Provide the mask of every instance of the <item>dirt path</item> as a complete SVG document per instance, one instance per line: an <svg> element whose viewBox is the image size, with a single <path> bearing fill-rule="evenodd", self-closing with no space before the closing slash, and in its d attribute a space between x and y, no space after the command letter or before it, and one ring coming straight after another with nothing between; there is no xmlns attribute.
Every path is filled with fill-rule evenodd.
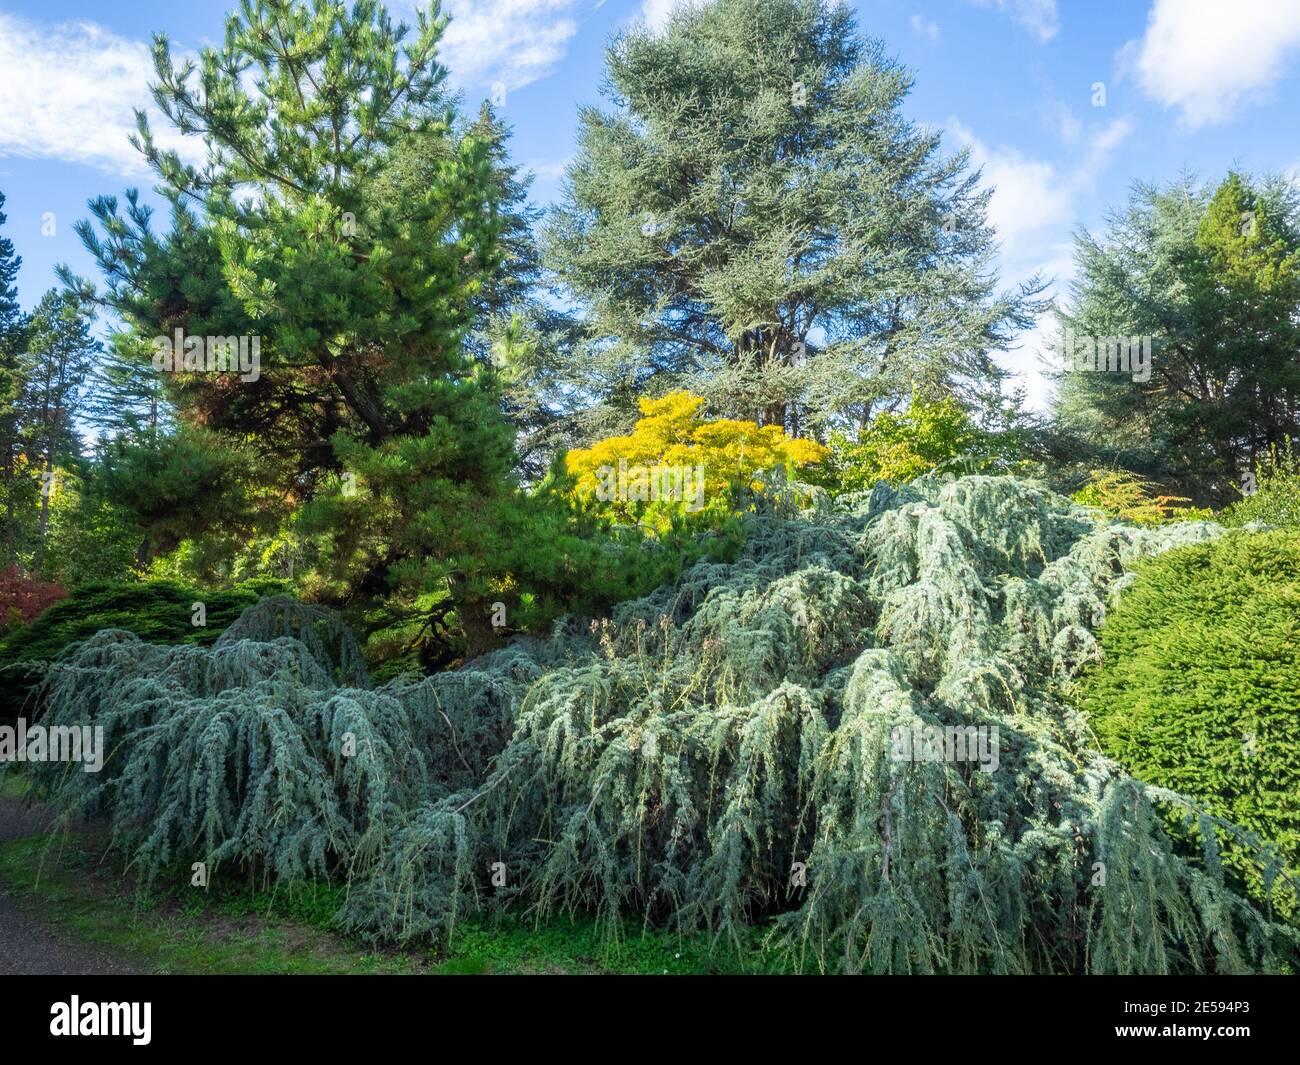
<svg viewBox="0 0 1300 1065"><path fill-rule="evenodd" d="M31 904L8 895L4 885L0 882L0 974L42 975L129 975L142 971L133 963L113 956L109 950L90 944L78 942L61 931L53 929L44 924ZM29 809L19 800L0 798L0 843L45 831L49 815L37 809Z"/></svg>

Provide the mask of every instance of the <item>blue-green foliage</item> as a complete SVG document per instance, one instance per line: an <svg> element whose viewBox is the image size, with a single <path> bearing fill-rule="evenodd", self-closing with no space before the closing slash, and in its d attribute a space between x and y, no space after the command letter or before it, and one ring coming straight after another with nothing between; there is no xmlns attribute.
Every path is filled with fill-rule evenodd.
<svg viewBox="0 0 1300 1065"><path fill-rule="evenodd" d="M469 911L524 903L536 916L595 912L614 934L629 915L750 943L752 923L767 921L796 966L871 972L1065 972L1272 971L1295 959L1296 935L1225 886L1212 838L1202 858L1183 857L1166 833L1160 812L1173 806L1203 816L1180 796L1147 788L1095 752L1085 724L1057 691L1100 653L1092 633L1138 559L1223 534L1206 522L1146 529L1111 523L1033 484L1000 477L966 477L847 497L802 516L757 515L736 563L700 561L679 580L597 622L560 622L549 641L521 640L458 671L371 688L345 672L354 650L323 614L299 616L286 605L262 609L211 649L150 647L120 633L101 633L52 668L44 693L50 722L106 724L113 753L102 775L45 766L39 779L69 813L107 812L119 842L147 869L207 860L223 874L233 862L282 880L325 872L349 882L343 923L381 939L443 934ZM895 732L930 726L997 729L998 764L898 759ZM312 633L307 640L281 634L287 624Z"/></svg>

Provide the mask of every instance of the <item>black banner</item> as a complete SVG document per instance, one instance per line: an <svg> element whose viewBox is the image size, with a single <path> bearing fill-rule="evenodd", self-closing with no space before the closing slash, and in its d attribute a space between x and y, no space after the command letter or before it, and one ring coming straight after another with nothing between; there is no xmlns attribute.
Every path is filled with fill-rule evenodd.
<svg viewBox="0 0 1300 1065"><path fill-rule="evenodd" d="M558 980L507 990L460 977L429 984L429 978L157 977L59 977L0 979L0 1045L6 1050L94 1052L109 1043L129 1053L287 1049L341 1053L427 1037L436 1025L440 1044L461 1026L466 1040L494 1050L547 1038L561 1025L583 1043L601 1033L655 1032L680 1051L681 1036L705 1023L690 1005L704 1001L698 989L685 993L679 984L648 985L653 978L585 979L580 990ZM1043 1038L1042 1050L1057 1058L1061 1048L1095 1052L1099 1043L1176 1045L1181 1054L1196 1043L1215 1056L1233 1054L1239 1045L1270 1046L1293 1032L1295 983L1282 978L878 978L834 979L700 977L717 985L705 993L729 1022L709 1042L770 1054L789 1039L797 1050L829 1022L842 1031L845 1014L834 1010L837 995L857 1004L853 1016L870 1025L870 1045L892 1038L913 1047L956 1041L985 1049L1009 1037ZM745 1001L739 1013L726 1004Z"/></svg>

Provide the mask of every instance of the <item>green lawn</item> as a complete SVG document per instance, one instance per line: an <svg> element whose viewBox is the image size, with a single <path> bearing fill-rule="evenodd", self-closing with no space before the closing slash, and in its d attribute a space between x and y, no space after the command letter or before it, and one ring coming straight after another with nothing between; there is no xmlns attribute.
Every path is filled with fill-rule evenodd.
<svg viewBox="0 0 1300 1065"><path fill-rule="evenodd" d="M115 949L147 971L160 973L445 974L613 973L676 974L781 970L779 960L763 950L756 930L746 966L724 943L712 948L707 936L683 938L659 931L627 933L612 945L592 920L550 921L543 925L519 919L472 918L463 923L449 948L379 949L337 931L333 917L341 900L339 888L310 883L295 890L257 891L233 885L169 892L143 888L121 873L121 859L102 856L102 839L92 834L73 834L60 839L36 836L0 844L0 882L44 919L80 939ZM10 798L19 788L0 774L0 786Z"/></svg>

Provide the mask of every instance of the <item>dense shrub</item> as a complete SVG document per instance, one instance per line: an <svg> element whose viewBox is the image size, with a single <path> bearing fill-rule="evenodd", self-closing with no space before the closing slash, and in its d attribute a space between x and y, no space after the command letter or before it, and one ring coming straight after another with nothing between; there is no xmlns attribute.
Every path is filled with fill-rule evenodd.
<svg viewBox="0 0 1300 1065"><path fill-rule="evenodd" d="M898 486L930 473L1006 473L1023 468L1030 437L1026 428L1015 424L1016 414L1005 411L1005 419L1014 426L994 433L980 428L957 400L949 396L932 402L915 395L903 413L881 412L855 440L841 433L831 434L830 453L822 483L834 493L868 491L880 482Z"/></svg>
<svg viewBox="0 0 1300 1065"><path fill-rule="evenodd" d="M47 608L68 595L67 590L56 584L40 580L24 573L15 566L0 572L0 634L18 625L29 624L42 614Z"/></svg>
<svg viewBox="0 0 1300 1065"><path fill-rule="evenodd" d="M1243 488L1244 498L1225 509L1223 516L1224 523L1231 526L1240 526L1253 522L1286 527L1300 527L1300 455L1295 455L1289 438L1282 449L1274 448L1258 462Z"/></svg>
<svg viewBox="0 0 1300 1065"><path fill-rule="evenodd" d="M372 688L345 673L346 639L321 637L322 617L259 606L212 648L153 648L124 633L102 633L59 659L46 678L50 724L104 723L111 757L102 774L37 765L38 782L67 814L106 812L119 842L145 870L201 860L250 867L282 880L325 871L350 880L344 923L383 939L445 933L461 913L519 903L540 919L573 909L597 913L616 928L625 914L749 942L752 923L775 917L774 933L796 963L859 972L1062 972L1271 971L1296 958L1296 934L1226 886L1212 845L1196 860L1179 854L1160 817L1171 806L1209 819L1180 795L1147 786L1095 752L1084 721L1055 695L1098 652L1092 633L1122 572L1153 553L1222 535L1208 523L1143 528L1111 524L1031 483L978 477L886 488L796 518L758 512L735 563L700 561L675 582L597 622L559 624L548 641L522 640L454 672ZM899 756L898 736L929 729L993 729L994 762Z"/></svg>
<svg viewBox="0 0 1300 1065"><path fill-rule="evenodd" d="M1219 540L1172 551L1141 566L1101 631L1104 661L1081 685L1082 700L1104 749L1146 783L1179 791L1276 845L1290 877L1300 877L1300 715L1300 532L1275 531L1263 533L1237 532ZM1228 841L1228 860L1261 896L1264 892L1263 874L1246 850ZM1276 898L1287 911L1295 907L1294 885L1282 883Z"/></svg>
<svg viewBox="0 0 1300 1065"><path fill-rule="evenodd" d="M171 581L137 582L100 582L82 586L44 611L32 623L9 631L0 642L0 719L17 717L27 698L35 672L28 664L53 658L70 645L87 639L103 629L116 629L131 632L146 642L166 644L186 643L210 644L248 607L264 596L281 590L279 581L252 581L229 589L200 592ZM201 600L206 608L206 626L192 625L193 604Z"/></svg>
<svg viewBox="0 0 1300 1065"><path fill-rule="evenodd" d="M605 438L589 448L569 451L566 457L567 472L575 479L571 494L579 501L606 513L617 523L641 526L660 533L682 524L718 528L737 511L750 509L752 496L765 490L765 475L774 471L787 475L824 461L828 451L815 441L789 437L780 426L733 419L706 419L700 416L705 400L682 390L657 398L642 397L638 402L642 415L630 435ZM677 477L664 482L662 471L677 471Z"/></svg>
<svg viewBox="0 0 1300 1065"><path fill-rule="evenodd" d="M1115 518L1145 526L1153 526L1175 521L1210 520L1214 517L1210 510L1184 506L1189 502L1188 498L1159 493L1157 485L1127 471L1119 470L1098 470L1091 473L1086 484L1071 496L1075 502L1085 506L1094 507Z"/></svg>

